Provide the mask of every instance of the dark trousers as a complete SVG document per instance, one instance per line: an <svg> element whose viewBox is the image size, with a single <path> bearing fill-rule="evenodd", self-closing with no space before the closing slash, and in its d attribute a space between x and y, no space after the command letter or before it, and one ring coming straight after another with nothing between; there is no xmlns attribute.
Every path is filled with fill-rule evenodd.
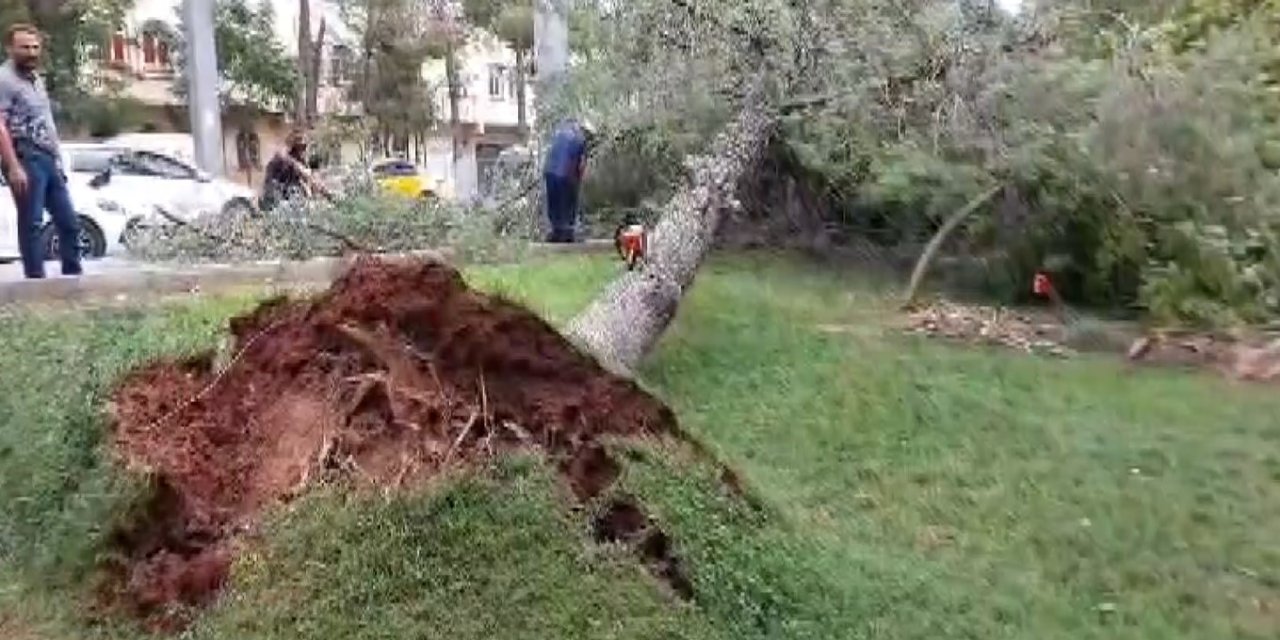
<svg viewBox="0 0 1280 640"><path fill-rule="evenodd" d="M566 243L575 241L579 186L577 182L571 179L549 173L544 174L546 198L547 214L551 229L551 233L547 240L553 242Z"/></svg>
<svg viewBox="0 0 1280 640"><path fill-rule="evenodd" d="M44 212L47 207L58 235L62 275L78 275L82 273L79 239L80 231L79 219L73 207L63 175L52 156L42 151L33 150L22 153L20 160L28 179L28 188L24 198L14 197L17 213L17 226L19 245L25 276L29 278L45 278L42 232Z"/></svg>

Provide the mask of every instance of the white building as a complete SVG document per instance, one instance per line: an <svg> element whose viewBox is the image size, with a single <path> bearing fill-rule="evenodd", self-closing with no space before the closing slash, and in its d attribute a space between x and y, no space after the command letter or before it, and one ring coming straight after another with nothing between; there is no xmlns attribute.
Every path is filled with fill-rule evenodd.
<svg viewBox="0 0 1280 640"><path fill-rule="evenodd" d="M462 138L461 153L456 164L452 161L452 143L447 131L450 104L444 62L440 60L429 61L424 67L423 75L433 90L434 107L445 129L431 140L426 163L429 172L449 179L459 195L474 196L484 187L487 169L502 150L520 143L518 98L514 52L496 37L483 31L476 31L459 54L460 83L458 111ZM526 84L526 124L531 130L535 123L533 83L531 77Z"/></svg>
<svg viewBox="0 0 1280 640"><path fill-rule="evenodd" d="M455 193L465 197L474 195L481 186L485 165L502 149L519 141L513 51L490 34L477 31L460 53L461 80L459 110L461 145L458 159L454 161L448 120L449 108L443 61L428 61L422 73L434 93L422 99L433 101L442 122L428 139L425 157L419 159L429 174L449 181ZM90 73L105 86L105 82L120 82L123 94L144 103L142 131L181 132L190 130L185 101L173 93L175 52L170 50L171 35L180 27L179 14L182 0L136 0L106 49L104 61ZM255 184L261 179L261 166L287 133L291 114L243 110L232 106L223 112L225 170L228 175ZM322 115L358 116L360 106L349 101L352 71L358 45L333 6L324 0L312 0L312 38L317 35L322 19L325 25L318 106ZM277 38L291 56L297 53L299 8L297 0L259 0L274 3ZM361 162L359 145L344 147L341 161ZM528 117L532 125L532 88L528 92Z"/></svg>

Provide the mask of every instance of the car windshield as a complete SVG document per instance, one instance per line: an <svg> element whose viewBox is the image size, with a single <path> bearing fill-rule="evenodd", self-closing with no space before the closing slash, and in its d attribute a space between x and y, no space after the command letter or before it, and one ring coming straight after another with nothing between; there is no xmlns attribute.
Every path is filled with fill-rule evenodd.
<svg viewBox="0 0 1280 640"><path fill-rule="evenodd" d="M195 179L195 173L193 169L181 162L163 155L145 151L141 151L128 155L129 163L142 174L174 179Z"/></svg>
<svg viewBox="0 0 1280 640"><path fill-rule="evenodd" d="M374 176L379 177L406 177L419 175L416 167L411 163L399 161L394 161L385 163L375 166L372 170Z"/></svg>

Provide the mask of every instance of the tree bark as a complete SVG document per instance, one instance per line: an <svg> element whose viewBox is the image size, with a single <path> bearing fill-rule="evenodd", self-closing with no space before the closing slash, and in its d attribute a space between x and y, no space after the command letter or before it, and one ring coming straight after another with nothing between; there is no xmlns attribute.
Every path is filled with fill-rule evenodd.
<svg viewBox="0 0 1280 640"><path fill-rule="evenodd" d="M297 45L298 53L297 65L299 82L295 110L295 117L299 126L304 127L309 123L309 100L311 93L312 46L311 35L311 21L310 0L299 0L298 37Z"/></svg>
<svg viewBox="0 0 1280 640"><path fill-rule="evenodd" d="M516 80L517 118L518 132L522 139L526 138L528 133L527 104L527 59L526 50L516 45L515 50Z"/></svg>
<svg viewBox="0 0 1280 640"><path fill-rule="evenodd" d="M686 163L690 170L688 182L667 204L666 211L650 234L648 254L641 269L627 272L613 282L567 326L566 336L597 359L601 366L619 375L630 376L674 318L679 305L711 247L724 211L739 208L736 192L742 177L760 158L777 120L765 97L762 77L755 81L736 117L716 136L707 155L690 157Z"/></svg>
<svg viewBox="0 0 1280 640"><path fill-rule="evenodd" d="M306 111L308 124L315 122L319 115L318 102L318 93L322 68L323 41L325 37L327 25L325 19L321 17L316 36L311 45L311 55L306 82L307 91L306 98Z"/></svg>
<svg viewBox="0 0 1280 640"><path fill-rule="evenodd" d="M299 74L298 101L296 108L296 116L299 125L305 127L313 123L318 116L318 93L322 63L322 48L327 26L323 16L320 21L316 37L311 38L311 11L310 0L299 0L298 70Z"/></svg>
<svg viewBox="0 0 1280 640"><path fill-rule="evenodd" d="M453 43L449 43L446 48L445 58L446 80L448 87L449 111L453 167L455 179L457 174L457 162L461 156L460 92L460 82L456 49Z"/></svg>
<svg viewBox="0 0 1280 640"><path fill-rule="evenodd" d="M1001 186L995 186L972 199L963 207L951 215L938 230L924 249L914 268L904 296L903 308L911 308L915 303L919 288L928 269L944 242L956 228L975 211L989 201L1001 190Z"/></svg>

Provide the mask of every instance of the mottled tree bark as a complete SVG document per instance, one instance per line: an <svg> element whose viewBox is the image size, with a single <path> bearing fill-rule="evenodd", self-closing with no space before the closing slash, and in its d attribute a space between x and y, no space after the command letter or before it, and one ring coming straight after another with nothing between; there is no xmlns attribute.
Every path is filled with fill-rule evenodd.
<svg viewBox="0 0 1280 640"><path fill-rule="evenodd" d="M679 305L709 251L724 211L739 207L736 194L741 179L760 158L777 120L763 93L763 82L757 82L745 99L739 113L714 140L707 154L689 158L686 163L690 170L687 184L669 201L664 214L650 234L647 259L641 269L624 273L567 326L566 335L608 370L629 377L675 317Z"/></svg>

